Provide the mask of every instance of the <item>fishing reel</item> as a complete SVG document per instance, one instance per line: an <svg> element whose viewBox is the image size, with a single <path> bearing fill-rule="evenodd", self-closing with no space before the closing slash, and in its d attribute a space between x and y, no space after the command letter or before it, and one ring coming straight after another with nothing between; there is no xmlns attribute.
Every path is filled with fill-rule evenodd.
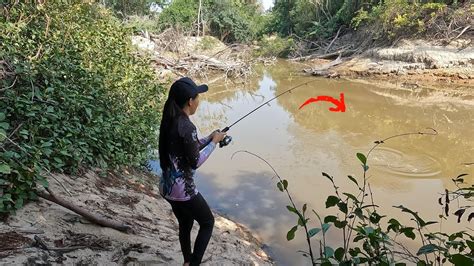
<svg viewBox="0 0 474 266"><path fill-rule="evenodd" d="M225 136L223 140L219 142L219 147L221 148L228 145L232 140L232 137L227 135L228 136ZM227 127L225 128L220 132L227 132L229 129L229 127Z"/></svg>
<svg viewBox="0 0 474 266"><path fill-rule="evenodd" d="M232 137L230 136L225 136L223 140L219 142L219 147L221 148L228 145L232 140Z"/></svg>

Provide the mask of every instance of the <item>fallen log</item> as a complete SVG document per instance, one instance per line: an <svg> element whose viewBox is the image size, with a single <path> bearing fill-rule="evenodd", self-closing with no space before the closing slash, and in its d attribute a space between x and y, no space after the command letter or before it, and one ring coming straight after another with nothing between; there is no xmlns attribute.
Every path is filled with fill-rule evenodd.
<svg viewBox="0 0 474 266"><path fill-rule="evenodd" d="M315 67L308 69L303 69L304 73L309 73L314 76L322 76L328 78L337 78L341 76L337 73L329 70L331 68L342 63L343 62L340 55L339 57L338 57L338 58L330 62L317 67Z"/></svg>
<svg viewBox="0 0 474 266"><path fill-rule="evenodd" d="M338 73L326 70L318 70L304 69L303 71L306 73L308 73L314 76L319 76L327 78L338 78L341 76Z"/></svg>
<svg viewBox="0 0 474 266"><path fill-rule="evenodd" d="M314 54L306 56L298 57L290 59L292 61L302 61L316 59L330 59L335 58L340 56L342 57L346 57L351 55L358 51L356 50L341 50L343 51L339 51L327 54Z"/></svg>
<svg viewBox="0 0 474 266"><path fill-rule="evenodd" d="M343 62L340 55L339 57L338 57L338 58L330 62L317 67L313 67L312 70L327 70L333 67L342 63Z"/></svg>
<svg viewBox="0 0 474 266"><path fill-rule="evenodd" d="M111 228L124 232L129 233L133 233L133 228L130 226L117 221L112 220L98 214L92 213L78 206L59 197L53 193L50 189L46 189L47 193L43 191L38 191L37 195L42 198L55 203L64 207L82 216L88 220L96 224Z"/></svg>

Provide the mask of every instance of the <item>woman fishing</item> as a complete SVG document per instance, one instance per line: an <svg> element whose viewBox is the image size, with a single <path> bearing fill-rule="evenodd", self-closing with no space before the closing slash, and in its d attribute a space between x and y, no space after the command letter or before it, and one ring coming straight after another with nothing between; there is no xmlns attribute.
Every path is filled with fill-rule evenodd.
<svg viewBox="0 0 474 266"><path fill-rule="evenodd" d="M212 234L214 219L213 215L206 201L196 188L194 181L195 170L203 164L214 150L217 144L224 139L226 133L217 130L207 137L202 139L198 139L195 125L188 118L195 113L199 103L199 94L208 91L208 85L197 86L190 78L184 77L173 83L170 89L164 108L160 127L159 144L159 154L162 177L160 181L160 193L170 204L179 224L179 239L184 260L184 265L199 265L202 259ZM194 248L191 253L191 231L195 219L200 227L194 244Z"/></svg>

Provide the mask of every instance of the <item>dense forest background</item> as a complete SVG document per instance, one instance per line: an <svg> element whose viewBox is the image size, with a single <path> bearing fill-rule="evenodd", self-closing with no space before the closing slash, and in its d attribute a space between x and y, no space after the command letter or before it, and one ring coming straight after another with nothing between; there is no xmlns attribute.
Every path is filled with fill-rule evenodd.
<svg viewBox="0 0 474 266"><path fill-rule="evenodd" d="M228 0L217 1L213 0L131 1L102 1L107 6L111 7L119 17L126 19L131 26L138 30L147 30L151 32L159 32L169 27L180 27L195 35L208 34L214 36L227 43L239 42L244 43L260 41L264 43L265 37L276 34L279 39L272 41L280 45L273 45L275 49L294 49L295 43L302 40L313 43L333 37L338 31L341 35L346 32L359 30L370 32L370 38L380 42L390 42L402 37L427 37L433 39L439 38L439 31L446 31L446 35L457 28L469 25L473 10L472 5L467 1L429 1L407 0L296 0L274 1L274 6L269 10L264 10L260 1Z"/></svg>

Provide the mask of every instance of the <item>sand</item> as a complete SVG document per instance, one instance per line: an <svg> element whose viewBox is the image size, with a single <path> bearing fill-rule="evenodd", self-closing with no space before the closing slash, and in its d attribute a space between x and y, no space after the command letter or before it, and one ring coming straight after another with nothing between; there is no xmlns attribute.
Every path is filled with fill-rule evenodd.
<svg viewBox="0 0 474 266"><path fill-rule="evenodd" d="M177 222L168 203L158 194L157 177L152 175L125 171L119 173L108 173L102 177L91 170L76 176L54 175L57 180L49 179L51 190L60 196L91 211L102 214L109 218L126 223L134 229L135 233L129 234L93 224L76 214L54 203L42 199L29 203L15 214L10 216L0 224L0 265L54 265L58 264L77 265L182 265L183 261L178 240L178 229ZM215 225L213 235L203 259L203 265L271 265L272 261L262 249L262 242L245 227L215 213ZM192 232L192 240L197 235L198 226L196 222ZM61 182L72 195L72 198L58 183Z"/></svg>

